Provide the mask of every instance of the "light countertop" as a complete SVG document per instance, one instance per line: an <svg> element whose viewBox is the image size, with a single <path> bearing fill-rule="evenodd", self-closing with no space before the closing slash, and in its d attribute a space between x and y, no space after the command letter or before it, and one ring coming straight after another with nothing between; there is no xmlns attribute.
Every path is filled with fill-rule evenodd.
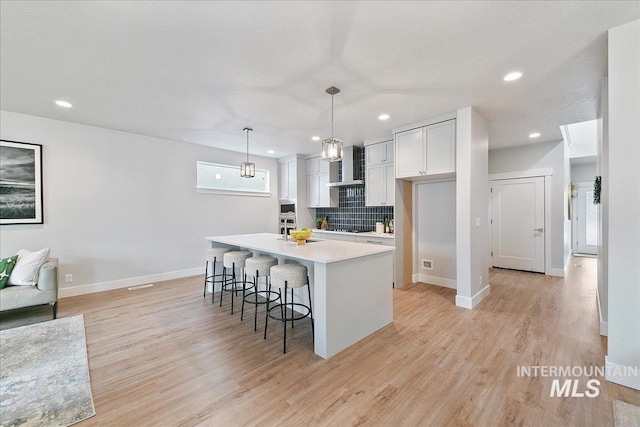
<svg viewBox="0 0 640 427"><path fill-rule="evenodd" d="M210 241L235 246L242 248L304 260L322 263L330 263L363 257L376 254L394 251L394 247L332 240L319 240L299 246L295 240L283 241L281 235L270 233L259 233L251 234L205 237ZM369 233L356 233L363 236ZM351 235L355 233L344 233Z"/></svg>
<svg viewBox="0 0 640 427"><path fill-rule="evenodd" d="M367 232L363 232L357 233L345 231L334 231L318 229L312 229L314 234L317 233L322 233L335 234L353 236L374 237L379 238L394 239L394 234L385 233Z"/></svg>

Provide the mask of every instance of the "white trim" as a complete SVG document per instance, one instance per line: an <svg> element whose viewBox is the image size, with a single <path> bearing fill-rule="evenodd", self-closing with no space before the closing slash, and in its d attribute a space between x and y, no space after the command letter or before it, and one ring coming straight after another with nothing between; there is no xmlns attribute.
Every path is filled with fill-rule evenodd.
<svg viewBox="0 0 640 427"><path fill-rule="evenodd" d="M249 191L229 190L211 189L199 187L196 187L196 193L207 194L214 194L227 195L240 196L263 197L271 197L272 192L259 192Z"/></svg>
<svg viewBox="0 0 640 427"><path fill-rule="evenodd" d="M457 289L457 284L456 280L433 276L420 273L413 275L413 281L414 283L418 282L427 284L431 285L435 285L452 289Z"/></svg>
<svg viewBox="0 0 640 427"><path fill-rule="evenodd" d="M394 138L393 134L390 135L385 137L381 137L369 139L364 141L364 143L363 143L365 147L369 145L386 142L393 142Z"/></svg>
<svg viewBox="0 0 640 427"><path fill-rule="evenodd" d="M455 112L449 113L434 117L418 122L408 124L396 127L392 129L392 133L394 134L418 128L435 124L446 121L452 120L457 118L457 111Z"/></svg>
<svg viewBox="0 0 640 427"><path fill-rule="evenodd" d="M608 336L608 322L603 322L601 306L601 304L598 287L596 285L596 294L598 313L600 325L600 335L604 336Z"/></svg>
<svg viewBox="0 0 640 427"><path fill-rule="evenodd" d="M106 282L96 283L78 286L66 287L60 288L58 294L60 298L64 298L124 288L160 281L169 280L204 274L204 267L187 269L136 277Z"/></svg>
<svg viewBox="0 0 640 427"><path fill-rule="evenodd" d="M486 297L490 294L490 285L487 285L481 290L472 297L471 298L464 296L456 295L456 306L463 307L463 308L472 309L476 306Z"/></svg>
<svg viewBox="0 0 640 427"><path fill-rule="evenodd" d="M544 193L545 213L545 231L544 235L545 241L545 274L555 276L564 277L564 270L561 269L559 275L557 269L552 268L551 256L552 248L551 249L552 233L551 221L552 215L551 209L552 189L552 184L553 176L544 175L544 187L545 195Z"/></svg>
<svg viewBox="0 0 640 427"><path fill-rule="evenodd" d="M564 269L552 268L547 272L544 273L547 275L557 277L564 277Z"/></svg>
<svg viewBox="0 0 640 427"><path fill-rule="evenodd" d="M640 390L640 375L635 377L631 376L614 375L616 371L622 371L634 369L638 369L638 367L635 367L620 365L609 361L607 356L605 356L605 380L616 383L628 387L638 390Z"/></svg>
<svg viewBox="0 0 640 427"><path fill-rule="evenodd" d="M538 169L534 169L522 171L489 174L489 181L510 179L525 178L538 177L542 176L544 177L553 175L553 168L542 168Z"/></svg>

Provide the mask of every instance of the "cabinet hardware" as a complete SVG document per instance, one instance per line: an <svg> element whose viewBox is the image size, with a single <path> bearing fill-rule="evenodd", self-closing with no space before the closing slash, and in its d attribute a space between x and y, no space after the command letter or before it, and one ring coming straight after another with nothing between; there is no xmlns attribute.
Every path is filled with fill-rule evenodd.
<svg viewBox="0 0 640 427"><path fill-rule="evenodd" d="M536 228L534 229L533 230L533 231L538 232L542 232L545 230L542 228Z"/></svg>

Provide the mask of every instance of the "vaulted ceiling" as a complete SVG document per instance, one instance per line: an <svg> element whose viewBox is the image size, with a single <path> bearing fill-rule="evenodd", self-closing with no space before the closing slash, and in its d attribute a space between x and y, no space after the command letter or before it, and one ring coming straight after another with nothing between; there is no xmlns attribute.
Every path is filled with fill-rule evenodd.
<svg viewBox="0 0 640 427"><path fill-rule="evenodd" d="M607 30L640 17L639 1L549 2L545 1L453 2L169 2L44 2L1 1L0 107L4 110L239 151L245 150L244 126L252 126L251 153L275 157L291 154L319 152L320 144L309 138L330 136L330 97L324 90L333 84L342 90L335 98L335 135L349 144L390 135L392 128L473 105L490 123L490 149L530 144L529 133L540 132L539 142L561 140L560 125L595 119L601 80L606 73ZM523 78L513 82L503 82L503 76L514 69L523 72ZM72 102L73 108L63 109L53 104L58 98ZM377 120L380 113L390 114L388 121Z"/></svg>

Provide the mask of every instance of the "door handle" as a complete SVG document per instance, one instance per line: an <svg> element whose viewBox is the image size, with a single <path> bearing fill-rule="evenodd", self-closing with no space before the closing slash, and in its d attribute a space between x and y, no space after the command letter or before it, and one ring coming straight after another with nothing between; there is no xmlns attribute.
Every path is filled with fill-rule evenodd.
<svg viewBox="0 0 640 427"><path fill-rule="evenodd" d="M538 232L543 232L544 230L544 228L536 228L534 229L533 230L533 231Z"/></svg>

